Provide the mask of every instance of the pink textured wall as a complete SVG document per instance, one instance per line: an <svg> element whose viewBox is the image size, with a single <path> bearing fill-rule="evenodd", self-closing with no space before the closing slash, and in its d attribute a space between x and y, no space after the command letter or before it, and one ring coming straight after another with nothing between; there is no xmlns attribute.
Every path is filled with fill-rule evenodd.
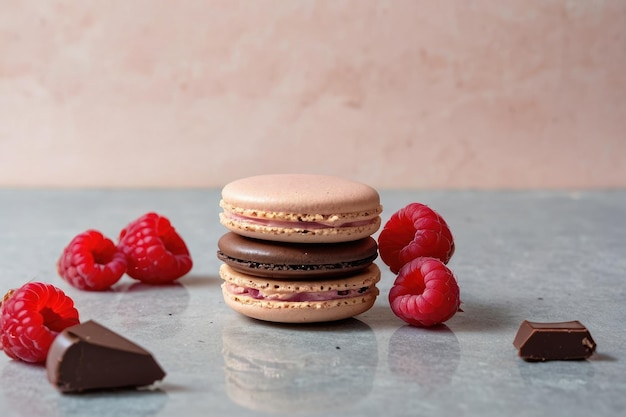
<svg viewBox="0 0 626 417"><path fill-rule="evenodd" d="M626 178L626 0L533 0L504 2L492 0L395 1L208 1L194 0L40 1L3 0L0 16L0 186L219 186L237 177L266 172L323 172L358 179L379 187L524 187L625 187Z"/></svg>

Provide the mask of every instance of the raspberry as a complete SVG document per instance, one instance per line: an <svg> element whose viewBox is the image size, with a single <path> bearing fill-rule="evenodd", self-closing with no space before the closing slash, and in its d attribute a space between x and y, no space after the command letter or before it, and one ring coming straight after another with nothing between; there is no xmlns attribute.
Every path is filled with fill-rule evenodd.
<svg viewBox="0 0 626 417"><path fill-rule="evenodd" d="M15 290L9 291L0 304L0 346L9 357L27 362L38 363L44 363L50 346L57 334L68 327L79 323L79 315L71 298L66 295L63 291L52 285L40 282L30 282Z"/></svg>
<svg viewBox="0 0 626 417"><path fill-rule="evenodd" d="M445 322L449 319L460 309L460 293L458 285L452 272L438 259L426 257L421 257L413 260L402 267L389 293L389 300L392 310L399 318L412 325L420 327L426 327Z"/></svg>
<svg viewBox="0 0 626 417"><path fill-rule="evenodd" d="M389 266L392 272L397 274L402 266L413 259L420 257L432 257L440 259L443 263L447 263L453 255L455 247L453 237L447 224L441 216L424 204L418 203L412 203L393 214L385 225L378 238L379 250L382 261Z"/></svg>
<svg viewBox="0 0 626 417"><path fill-rule="evenodd" d="M192 269L192 259L185 243L176 231L167 218L152 212L144 215L131 223L121 231L118 246L126 256L127 262L127 274L131 277L148 284L163 284L171 282L181 277Z"/></svg>
<svg viewBox="0 0 626 417"><path fill-rule="evenodd" d="M89 230L74 237L62 253L57 263L58 274L67 282L78 289L98 291L108 289L122 277L126 269L126 259L124 254L118 250L114 243L97 230Z"/></svg>

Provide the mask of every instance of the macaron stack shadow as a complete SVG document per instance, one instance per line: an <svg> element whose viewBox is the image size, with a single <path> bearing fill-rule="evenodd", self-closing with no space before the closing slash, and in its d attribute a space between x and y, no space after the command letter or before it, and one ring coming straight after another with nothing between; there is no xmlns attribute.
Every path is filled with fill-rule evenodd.
<svg viewBox="0 0 626 417"><path fill-rule="evenodd" d="M382 208L378 192L368 185L332 176L297 174L279 174L248 177L227 184L222 190L220 221L229 231L219 239L217 256L223 263L220 268L223 296L227 305L237 312L259 320L287 323L303 323L341 320L363 313L372 307L379 293L376 285L380 278L380 270L374 262L378 255L377 242L370 236L380 228Z"/></svg>

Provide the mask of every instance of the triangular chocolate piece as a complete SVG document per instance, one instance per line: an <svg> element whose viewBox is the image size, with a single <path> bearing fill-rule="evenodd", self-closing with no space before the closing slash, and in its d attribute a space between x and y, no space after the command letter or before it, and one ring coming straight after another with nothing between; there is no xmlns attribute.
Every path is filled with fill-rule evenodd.
<svg viewBox="0 0 626 417"><path fill-rule="evenodd" d="M55 339L50 348L47 358L46 365L48 378L50 382L63 392L77 392L102 389L125 388L146 386L164 378L165 373L149 352L127 339L94 321L90 320L80 324L66 328Z"/></svg>

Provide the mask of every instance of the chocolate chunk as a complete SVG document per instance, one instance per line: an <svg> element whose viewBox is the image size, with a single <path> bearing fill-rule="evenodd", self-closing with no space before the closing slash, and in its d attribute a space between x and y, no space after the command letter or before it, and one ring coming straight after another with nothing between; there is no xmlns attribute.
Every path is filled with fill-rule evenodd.
<svg viewBox="0 0 626 417"><path fill-rule="evenodd" d="M521 325L514 340L513 344L519 351L519 356L528 361L567 360L579 360L588 358L595 352L596 344L587 328L578 321L547 323L537 323L524 320Z"/></svg>
<svg viewBox="0 0 626 417"><path fill-rule="evenodd" d="M67 328L58 335L52 344L47 357L46 365L48 378L50 382L63 392L78 392L103 389L140 387L149 385L164 378L165 373L149 352L125 338L94 321L89 321Z"/></svg>

